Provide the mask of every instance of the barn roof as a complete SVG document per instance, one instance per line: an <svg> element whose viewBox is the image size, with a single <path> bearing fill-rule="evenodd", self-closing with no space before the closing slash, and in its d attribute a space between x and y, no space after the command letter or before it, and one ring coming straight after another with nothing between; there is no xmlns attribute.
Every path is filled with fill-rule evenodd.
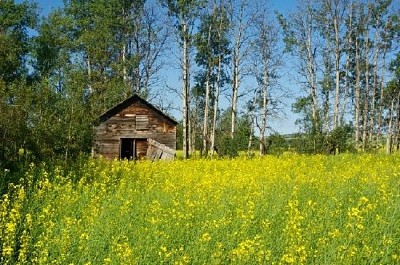
<svg viewBox="0 0 400 265"><path fill-rule="evenodd" d="M136 102L140 102L161 115L174 124L178 124L178 122L148 102L136 94L134 94L134 95L121 102L115 106L109 109L99 117L100 122L104 122L124 109L128 107L132 104Z"/></svg>

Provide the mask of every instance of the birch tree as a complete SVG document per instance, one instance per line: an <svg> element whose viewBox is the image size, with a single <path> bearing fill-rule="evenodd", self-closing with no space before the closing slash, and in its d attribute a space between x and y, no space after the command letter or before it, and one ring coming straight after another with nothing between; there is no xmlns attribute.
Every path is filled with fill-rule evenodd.
<svg viewBox="0 0 400 265"><path fill-rule="evenodd" d="M202 137L203 139L203 153L206 154L208 138L210 143L209 150L212 156L215 149L215 143L217 127L217 121L219 109L219 99L222 88L227 80L226 67L229 61L229 57L230 53L228 36L229 22L225 6L214 2L209 14L203 16L199 27L199 31L196 37L196 48L197 46L196 63L202 68L196 77L200 86L205 88L205 95L203 129ZM210 121L209 113L211 109L211 98L212 100L212 115L211 124ZM211 126L208 136L208 128L209 122Z"/></svg>
<svg viewBox="0 0 400 265"><path fill-rule="evenodd" d="M260 110L259 114L260 122L256 122L260 133L259 155L261 156L267 153L268 144L266 140L266 130L268 126L268 118L270 114L273 100L271 97L272 93L271 89L276 83L278 76L277 71L281 65L281 60L280 51L278 48L278 41L279 31L273 22L267 20L268 13L264 10L257 19L256 22L256 34L253 46L253 72L258 84L258 88L257 92L258 98L257 102Z"/></svg>
<svg viewBox="0 0 400 265"><path fill-rule="evenodd" d="M181 68L182 90L182 101L183 105L182 107L183 139L183 154L184 158L189 158L189 123L190 81L189 49L192 44L191 28L196 20L199 12L202 6L202 0L159 0L168 10L169 15L174 19L176 28L176 33L179 37L179 47L181 51Z"/></svg>
<svg viewBox="0 0 400 265"><path fill-rule="evenodd" d="M318 48L317 41L320 33L317 30L317 16L316 11L317 7L314 1L308 0L299 1L298 10L285 18L281 15L278 16L281 25L283 29L284 39L286 46L286 50L290 52L296 59L296 65L297 71L302 78L300 84L305 88L307 96L299 100L297 105L308 104L310 109L310 117L305 120L311 121L311 127L309 132L313 137L321 134L321 120L319 100L320 94L317 79L317 64ZM313 139L314 151L316 150L317 140Z"/></svg>
<svg viewBox="0 0 400 265"><path fill-rule="evenodd" d="M320 3L320 9L319 20L321 23L320 27L325 40L328 45L325 55L328 56L333 56L334 88L333 118L333 130L340 125L340 115L341 100L344 95L340 86L341 82L340 78L341 66L341 60L343 52L343 35L345 12L348 6L347 0L322 0Z"/></svg>
<svg viewBox="0 0 400 265"><path fill-rule="evenodd" d="M229 35L231 39L232 52L231 69L232 87L231 98L231 126L230 135L233 140L235 134L238 111L238 100L241 95L240 90L243 76L245 71L246 63L251 52L251 41L254 27L256 23L255 19L257 15L257 1L239 0L229 0L227 8L229 17L230 25ZM242 93L246 93L244 90Z"/></svg>

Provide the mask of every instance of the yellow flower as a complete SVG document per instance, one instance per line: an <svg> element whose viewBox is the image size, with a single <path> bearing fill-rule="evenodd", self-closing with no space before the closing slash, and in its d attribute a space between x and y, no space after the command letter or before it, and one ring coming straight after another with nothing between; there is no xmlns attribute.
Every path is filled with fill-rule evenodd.
<svg viewBox="0 0 400 265"><path fill-rule="evenodd" d="M202 235L200 239L201 242L207 242L211 240L211 237L209 233L206 233L202 234Z"/></svg>
<svg viewBox="0 0 400 265"><path fill-rule="evenodd" d="M10 246L5 246L2 251L2 254L5 256L11 256L13 252L13 248Z"/></svg>

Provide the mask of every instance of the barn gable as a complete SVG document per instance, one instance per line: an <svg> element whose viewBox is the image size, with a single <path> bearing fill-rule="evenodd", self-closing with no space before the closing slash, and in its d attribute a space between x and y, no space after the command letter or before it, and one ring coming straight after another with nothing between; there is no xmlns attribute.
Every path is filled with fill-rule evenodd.
<svg viewBox="0 0 400 265"><path fill-rule="evenodd" d="M134 95L116 105L108 110L103 114L99 117L100 122L104 122L110 118L110 117L114 116L123 110L127 108L133 104L137 102L141 102L140 103L145 105L150 109L156 112L168 120L173 124L177 125L178 123L173 119L151 104L136 94L134 94Z"/></svg>
<svg viewBox="0 0 400 265"><path fill-rule="evenodd" d="M137 95L134 95L113 107L99 117L100 125L95 128L96 136L94 151L96 156L100 155L107 158L112 159L118 158L139 159L146 157L153 160L158 159L171 159L175 156L176 144L176 128L177 122L173 119Z"/></svg>

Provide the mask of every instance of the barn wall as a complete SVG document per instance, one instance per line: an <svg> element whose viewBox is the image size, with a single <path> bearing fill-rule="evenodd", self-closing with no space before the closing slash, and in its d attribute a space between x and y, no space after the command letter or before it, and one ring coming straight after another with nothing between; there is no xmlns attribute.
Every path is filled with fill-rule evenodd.
<svg viewBox="0 0 400 265"><path fill-rule="evenodd" d="M176 125L160 113L147 105L139 101L138 100L101 124L96 129L96 139L95 150L97 154L100 154L109 159L119 158L120 146L120 138L135 138L146 139L150 138L171 148L176 150Z"/></svg>

